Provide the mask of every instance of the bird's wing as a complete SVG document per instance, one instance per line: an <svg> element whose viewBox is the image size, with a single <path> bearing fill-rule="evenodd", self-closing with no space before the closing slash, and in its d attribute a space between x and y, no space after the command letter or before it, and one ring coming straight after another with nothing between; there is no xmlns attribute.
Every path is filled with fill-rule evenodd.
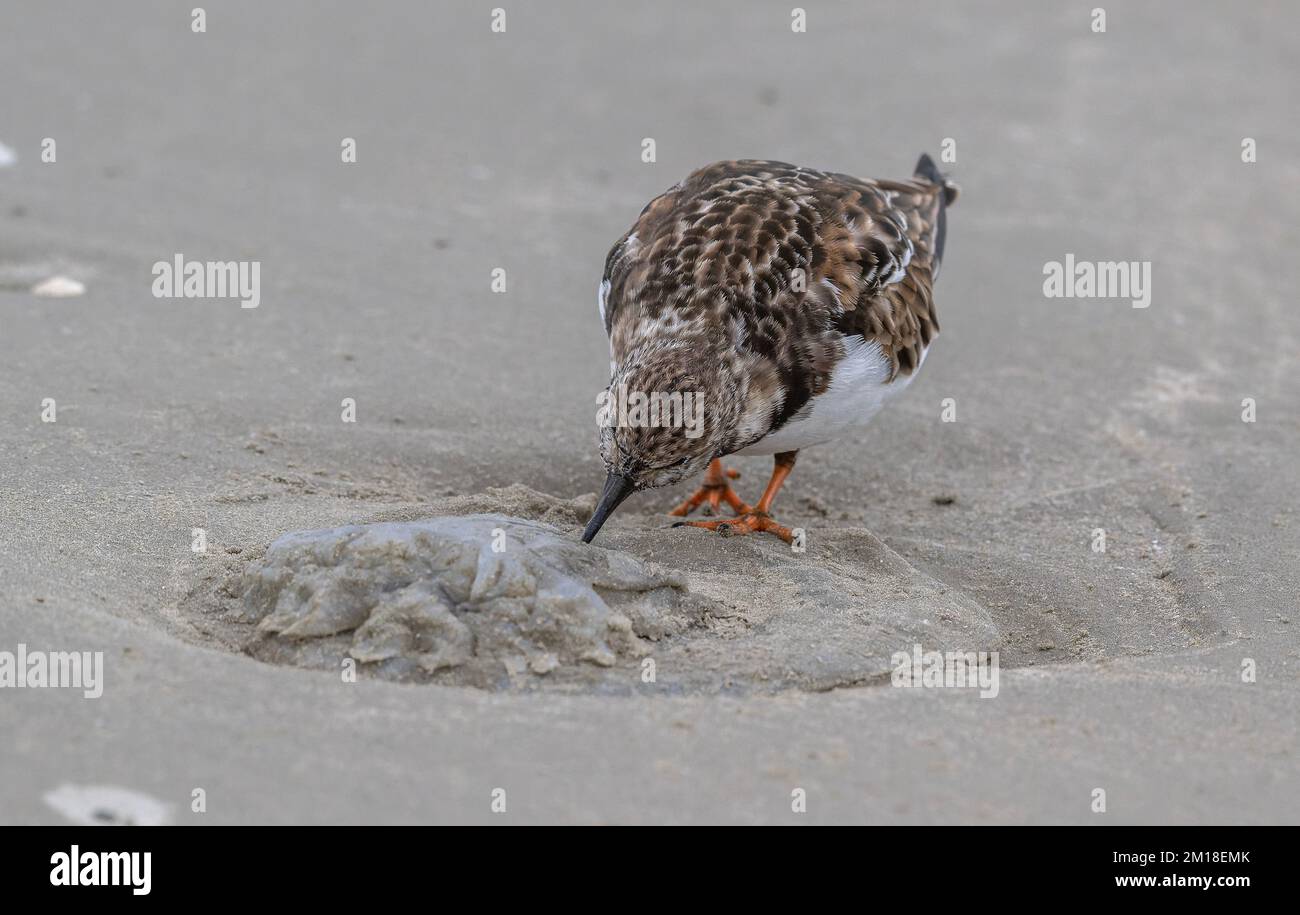
<svg viewBox="0 0 1300 915"><path fill-rule="evenodd" d="M786 391L781 421L826 387L847 335L878 342L891 362L891 378L914 371L938 328L931 294L937 262L936 240L944 187L927 181L875 181L761 160L736 160L707 165L649 203L628 233L609 251L600 288L601 313L615 358L629 350L648 328L679 327L694 321L737 327L738 348L768 363Z"/></svg>
<svg viewBox="0 0 1300 915"><path fill-rule="evenodd" d="M827 175L818 185L819 208L824 216L819 233L823 255L814 277L835 303L834 327L842 334L878 342L891 362L891 378L912 372L919 366L922 354L939 330L933 299L933 283L938 266L937 240L944 187L922 181L870 181L839 175Z"/></svg>
<svg viewBox="0 0 1300 915"><path fill-rule="evenodd" d="M746 303L770 301L792 285L794 268L811 269L817 217L807 178L815 173L779 162L738 160L719 162L700 169L646 205L634 225L609 252L601 284L605 330L613 335L621 310L638 306L653 314L669 308L681 313L727 308Z"/></svg>

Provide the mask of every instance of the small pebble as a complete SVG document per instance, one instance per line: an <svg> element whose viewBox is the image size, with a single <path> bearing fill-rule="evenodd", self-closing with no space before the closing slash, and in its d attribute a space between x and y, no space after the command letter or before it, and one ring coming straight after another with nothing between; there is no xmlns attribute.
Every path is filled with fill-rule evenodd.
<svg viewBox="0 0 1300 915"><path fill-rule="evenodd" d="M45 793L44 802L71 823L84 826L112 824L150 826L167 825L172 819L172 805L135 790L114 786L84 785L65 784Z"/></svg>
<svg viewBox="0 0 1300 915"><path fill-rule="evenodd" d="M86 290L85 285L76 280L62 276L54 276L39 283L32 287L31 291L35 296L58 298L82 296Z"/></svg>
<svg viewBox="0 0 1300 915"><path fill-rule="evenodd" d="M550 653L546 653L532 658L529 662L529 667L533 673L540 675L547 674L559 666L559 662L555 655Z"/></svg>

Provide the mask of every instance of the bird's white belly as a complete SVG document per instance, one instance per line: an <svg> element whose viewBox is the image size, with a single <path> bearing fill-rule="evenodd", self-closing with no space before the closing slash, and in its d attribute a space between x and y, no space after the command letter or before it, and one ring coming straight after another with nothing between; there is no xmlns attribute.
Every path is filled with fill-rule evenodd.
<svg viewBox="0 0 1300 915"><path fill-rule="evenodd" d="M856 343L848 345L845 356L833 369L830 384L825 392L813 398L802 412L779 429L736 453L742 455L767 455L796 450L836 439L866 426L887 401L902 391L920 369L920 365L909 375L900 375L890 383L890 362L876 341L867 342L858 337Z"/></svg>

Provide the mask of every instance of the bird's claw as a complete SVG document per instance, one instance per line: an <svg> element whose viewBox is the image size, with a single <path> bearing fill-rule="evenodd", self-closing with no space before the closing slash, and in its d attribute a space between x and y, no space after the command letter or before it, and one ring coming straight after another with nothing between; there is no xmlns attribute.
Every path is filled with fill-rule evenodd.
<svg viewBox="0 0 1300 915"><path fill-rule="evenodd" d="M739 478L739 472L732 469L722 469L720 462L711 466L703 484L689 497L669 512L671 516L685 517L703 503L707 503L703 511L709 515L718 514L723 501L738 515L752 509L732 490L727 480Z"/></svg>
<svg viewBox="0 0 1300 915"><path fill-rule="evenodd" d="M792 530L778 523L767 513L750 509L731 519L708 521L683 521L674 523L672 527L689 526L711 530L724 537L741 536L759 532L767 532L776 535L787 543L792 543L794 538Z"/></svg>

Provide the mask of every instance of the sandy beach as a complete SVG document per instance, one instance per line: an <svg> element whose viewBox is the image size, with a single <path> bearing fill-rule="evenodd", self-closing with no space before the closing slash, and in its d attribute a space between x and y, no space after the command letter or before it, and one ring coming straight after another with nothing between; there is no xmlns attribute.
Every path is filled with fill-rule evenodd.
<svg viewBox="0 0 1300 915"><path fill-rule="evenodd" d="M1103 33L1076 4L838 3L808 8L807 32L792 32L789 8L730 3L510 5L504 33L479 4L220 3L195 33L188 8L137 2L27 4L0 38L0 479L0 651L103 652L102 696L74 689L0 688L0 822L31 824L77 821L51 794L70 786L133 791L168 823L1294 823L1300 820L1300 455L1296 85L1300 14L1283 4L1111 3ZM948 139L956 157L942 165L961 186L936 295L941 333L912 387L855 438L805 450L777 506L782 521L808 530L805 554L767 535L728 539L671 527L666 512L690 486L634 495L597 540L627 607L598 586L623 640L532 652L474 629L475 659L339 673L356 627L290 646L246 593L286 533L483 514L543 525L575 543L604 478L593 417L610 365L595 292L606 253L648 201L703 163L756 156L874 177L906 178L921 151L940 157ZM998 692L893 687L891 656L913 648L998 652ZM153 265L178 259L259 263L259 299L155 297ZM1148 263L1148 299L1044 295L1045 267L1067 261ZM86 816L127 822L145 803L102 794ZM771 461L739 457L741 494L757 498ZM36 295L32 288L57 276L85 285L82 295Z"/></svg>

